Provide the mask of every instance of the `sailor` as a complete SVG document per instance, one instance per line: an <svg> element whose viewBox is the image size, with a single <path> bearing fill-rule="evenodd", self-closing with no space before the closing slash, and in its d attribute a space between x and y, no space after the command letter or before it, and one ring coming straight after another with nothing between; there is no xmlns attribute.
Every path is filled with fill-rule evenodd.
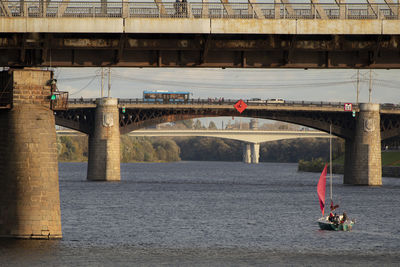
<svg viewBox="0 0 400 267"><path fill-rule="evenodd" d="M340 223L342 224L347 221L347 216L346 212L343 212L343 215Z"/></svg>
<svg viewBox="0 0 400 267"><path fill-rule="evenodd" d="M340 222L339 216L335 213L333 223L334 221L334 224L338 225Z"/></svg>
<svg viewBox="0 0 400 267"><path fill-rule="evenodd" d="M330 212L328 220L331 222L333 222L334 218L334 216L332 212Z"/></svg>

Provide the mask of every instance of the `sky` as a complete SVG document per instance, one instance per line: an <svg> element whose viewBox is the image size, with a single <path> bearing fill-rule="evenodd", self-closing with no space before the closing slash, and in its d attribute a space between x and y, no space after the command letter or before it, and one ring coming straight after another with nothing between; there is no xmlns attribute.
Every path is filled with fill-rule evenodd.
<svg viewBox="0 0 400 267"><path fill-rule="evenodd" d="M223 69L217 68L213 69L179 68L111 68L111 97L124 98L141 98L144 90L155 90L186 91L191 92L193 98L209 98L242 99L259 98L263 99L274 98L282 98L286 100L301 101L321 101L356 102L356 89L357 71L352 69L242 69ZM101 68L57 68L54 75L58 81L58 87L60 91L69 91L71 98L98 98L101 94ZM379 103L400 103L400 70L372 70L372 102ZM359 102L368 102L369 88L369 70L360 70L360 87ZM104 93L107 97L108 79L107 68L105 70Z"/></svg>
<svg viewBox="0 0 400 267"><path fill-rule="evenodd" d="M356 91L357 69L265 69L177 68L111 68L111 97L122 98L141 98L144 90L154 90L187 91L192 93L191 97L205 99L209 98L242 99L259 98L263 99L276 98L281 98L287 101L305 101L356 102ZM101 68L58 68L54 70L59 91L68 91L71 98L99 98L101 94ZM372 70L372 87L371 102L378 103L400 103L400 70ZM368 102L369 94L369 84L370 70L360 70L360 85L359 102ZM219 128L224 122L225 126L229 119L232 123L232 118L213 119L201 119L203 125L208 126L209 121L214 120ZM107 96L108 84L108 69L105 69L104 90L104 96ZM269 122L260 120L260 124Z"/></svg>

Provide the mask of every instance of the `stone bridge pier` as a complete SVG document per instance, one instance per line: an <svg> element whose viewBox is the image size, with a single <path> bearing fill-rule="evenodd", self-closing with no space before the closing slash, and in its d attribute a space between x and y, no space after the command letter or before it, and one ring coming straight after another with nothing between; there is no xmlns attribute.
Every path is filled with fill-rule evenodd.
<svg viewBox="0 0 400 267"><path fill-rule="evenodd" d="M243 145L243 162L246 163L258 164L259 162L259 156L260 144L256 143L246 143L244 144Z"/></svg>
<svg viewBox="0 0 400 267"><path fill-rule="evenodd" d="M356 126L353 138L345 140L345 161L344 184L378 186L382 185L381 147L381 137L379 104L365 103L360 104L360 111L356 120Z"/></svg>
<svg viewBox="0 0 400 267"><path fill-rule="evenodd" d="M59 190L57 150L54 114L50 108L50 101L51 89L49 85L52 78L52 71L29 69L12 69L8 71L0 72L0 95L3 101L5 94L12 105L10 109L0 109L0 237L49 239L50 238L62 238Z"/></svg>
<svg viewBox="0 0 400 267"><path fill-rule="evenodd" d="M114 98L102 98L96 100L97 107L96 107L94 119L94 126L89 135L89 151L87 175L87 180L94 181L120 181L120 141L119 118L118 99Z"/></svg>
<svg viewBox="0 0 400 267"><path fill-rule="evenodd" d="M243 148L243 162L246 163L258 164L259 162L259 157L260 145L259 143L247 142L249 143L244 143ZM249 125L251 130L258 130L258 119L251 119L250 123Z"/></svg>

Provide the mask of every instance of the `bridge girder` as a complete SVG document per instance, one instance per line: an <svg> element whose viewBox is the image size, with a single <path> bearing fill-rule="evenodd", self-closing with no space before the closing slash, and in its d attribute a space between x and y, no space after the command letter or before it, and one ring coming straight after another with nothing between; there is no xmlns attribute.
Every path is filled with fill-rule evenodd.
<svg viewBox="0 0 400 267"><path fill-rule="evenodd" d="M332 124L332 131L333 135L346 139L354 139L355 120L350 112L308 111L303 110L297 111L279 110L247 109L241 114L231 108L192 108L188 107L184 108L163 108L162 106L159 108L126 108L124 114L120 109L120 133L125 134L135 130L161 123L178 121L197 118L210 117L232 116L239 117L247 117L273 120L291 123L313 128L325 132L329 132L330 125ZM90 134L93 128L94 108L75 108L64 111L55 111L56 124L88 134ZM399 114L387 111L381 114L381 139L383 140L395 137L400 135L400 125Z"/></svg>
<svg viewBox="0 0 400 267"><path fill-rule="evenodd" d="M400 68L400 35L332 35L258 34L254 35L244 34L108 34L94 34L10 33L0 33L0 50L3 54L0 58L0 66L9 67L41 66L64 67L89 67L98 66L143 67L224 67L247 68Z"/></svg>

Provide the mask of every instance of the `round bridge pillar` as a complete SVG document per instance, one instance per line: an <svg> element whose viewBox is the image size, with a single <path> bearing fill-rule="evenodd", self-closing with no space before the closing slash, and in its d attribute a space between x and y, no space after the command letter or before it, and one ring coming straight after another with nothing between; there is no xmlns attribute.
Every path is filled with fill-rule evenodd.
<svg viewBox="0 0 400 267"><path fill-rule="evenodd" d="M5 80L12 85L12 99L13 106L11 110L0 110L0 237L45 239L62 238L59 190L57 151L54 113L49 109L50 103L50 88L47 83L51 78L51 72L39 70L25 70L21 69L0 73L0 84Z"/></svg>
<svg viewBox="0 0 400 267"><path fill-rule="evenodd" d="M362 185L378 186L382 185L381 147L380 124L379 104L365 103L360 105L360 111L357 118L354 139L352 140L346 140L346 156L344 182L345 184Z"/></svg>
<svg viewBox="0 0 400 267"><path fill-rule="evenodd" d="M96 100L97 106L95 113L94 130L89 136L89 151L87 175L87 180L96 181L120 181L120 141L119 118L118 99L114 98L104 98Z"/></svg>

